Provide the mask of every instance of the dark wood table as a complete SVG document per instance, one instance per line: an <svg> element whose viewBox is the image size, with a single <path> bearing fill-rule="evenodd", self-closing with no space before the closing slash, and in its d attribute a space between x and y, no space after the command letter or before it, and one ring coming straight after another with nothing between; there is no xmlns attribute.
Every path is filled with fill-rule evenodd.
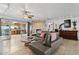
<svg viewBox="0 0 79 59"><path fill-rule="evenodd" d="M77 30L73 31L75 30L61 30L63 31L59 31L60 38L61 37L62 37L66 39L77 40L78 40L77 35L78 30L77 32Z"/></svg>

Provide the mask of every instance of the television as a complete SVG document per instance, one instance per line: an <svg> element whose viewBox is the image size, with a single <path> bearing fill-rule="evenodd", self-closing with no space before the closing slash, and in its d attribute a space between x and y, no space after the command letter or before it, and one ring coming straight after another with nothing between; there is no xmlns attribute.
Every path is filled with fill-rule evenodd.
<svg viewBox="0 0 79 59"><path fill-rule="evenodd" d="M64 27L66 28L70 28L71 26L71 20L69 18L68 20L64 20Z"/></svg>

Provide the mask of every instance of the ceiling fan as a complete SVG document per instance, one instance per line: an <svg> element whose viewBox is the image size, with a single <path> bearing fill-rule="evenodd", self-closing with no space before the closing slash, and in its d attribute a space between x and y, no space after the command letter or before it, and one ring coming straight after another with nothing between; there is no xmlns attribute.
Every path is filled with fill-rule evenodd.
<svg viewBox="0 0 79 59"><path fill-rule="evenodd" d="M22 12L23 18L31 18L35 16L33 15L32 15L30 11L26 10L25 5L24 5L21 11Z"/></svg>

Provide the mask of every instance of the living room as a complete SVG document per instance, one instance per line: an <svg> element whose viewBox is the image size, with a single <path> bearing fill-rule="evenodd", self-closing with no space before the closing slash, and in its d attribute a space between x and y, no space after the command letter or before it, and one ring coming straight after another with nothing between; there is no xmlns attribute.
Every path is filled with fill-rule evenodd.
<svg viewBox="0 0 79 59"><path fill-rule="evenodd" d="M10 3L4 4L5 3L1 4L0 5L2 7L1 9L2 11L0 12L4 14L1 15L0 22L1 22L0 25L0 36L3 36L3 30L4 30L9 34L5 34L10 37L9 43L13 42L13 46L12 44L9 44L9 47L10 49L8 49L9 52L4 51L3 50L4 47L4 50L6 50L7 44L3 43L3 41L1 41L1 51L0 49L1 54L7 54L7 52L8 54L27 55L25 54L30 55L35 55L39 54L44 55L68 55L79 54L79 47L78 49L79 43L79 31L78 33L79 29L79 25L78 27L79 23L79 15L78 17L79 13L78 12L79 8L79 4L77 3L65 3L67 4L63 3L23 3L25 4L17 3L12 4L14 3L12 3L8 4ZM13 47L11 51L12 51L14 52L10 52L10 51L11 47ZM6 24L2 24L2 22L6 22L4 23ZM9 22L8 26L6 23ZM8 33L7 30L5 29L8 29ZM3 40L6 42L8 41ZM76 46L75 47L75 48L72 47ZM5 46L6 44L6 48ZM62 49L62 53L61 51ZM4 52L6 53L4 53L2 52ZM13 13L10 13L11 12ZM6 25L6 28L5 27ZM11 27L8 27L9 26Z"/></svg>

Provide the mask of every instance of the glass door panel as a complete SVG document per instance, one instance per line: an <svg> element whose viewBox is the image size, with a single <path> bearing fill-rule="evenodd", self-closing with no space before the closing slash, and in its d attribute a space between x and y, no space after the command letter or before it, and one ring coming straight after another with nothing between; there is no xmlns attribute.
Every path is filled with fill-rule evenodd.
<svg viewBox="0 0 79 59"><path fill-rule="evenodd" d="M10 43L11 35L10 32L11 34L10 26L10 22L5 21L7 20L1 19L0 20L0 54L9 54L10 50Z"/></svg>

